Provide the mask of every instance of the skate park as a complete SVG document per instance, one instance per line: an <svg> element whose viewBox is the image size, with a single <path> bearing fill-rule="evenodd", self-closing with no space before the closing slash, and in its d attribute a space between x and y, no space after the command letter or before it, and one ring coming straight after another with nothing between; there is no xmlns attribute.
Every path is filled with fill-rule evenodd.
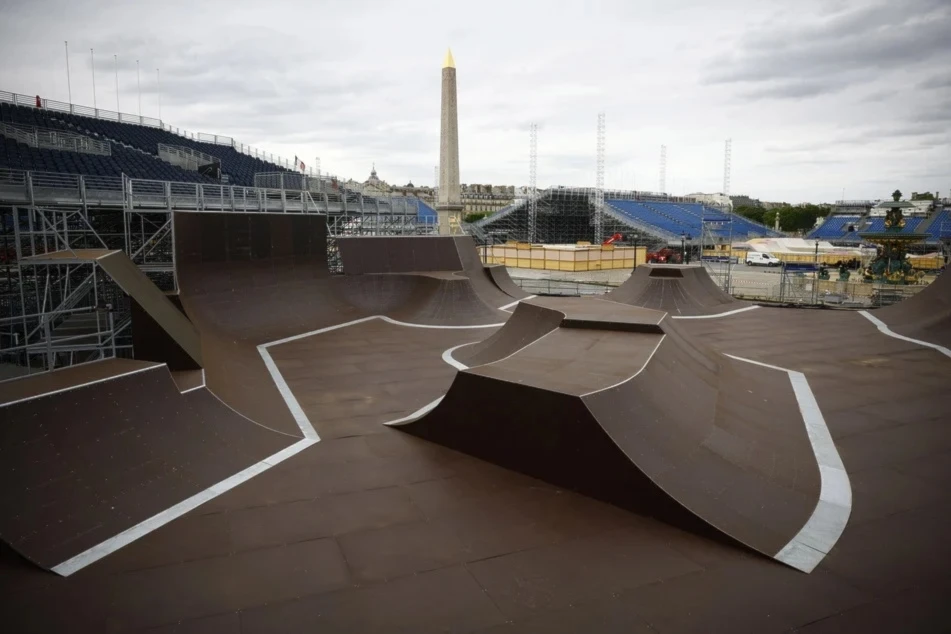
<svg viewBox="0 0 951 634"><path fill-rule="evenodd" d="M454 60L449 52L443 61L439 164L430 198L381 193L216 135L186 134L158 120L1 91L0 215L3 298L0 398L0 586L4 632L414 632L609 632L674 634L688 632L942 632L948 626L951 449L951 280L946 273L891 306L789 308L735 297L703 265L639 263L647 244L685 254L688 231L720 250L780 233L723 208L663 192L604 189L604 115L599 115L598 186L535 188L535 124L530 191L480 221L463 221ZM489 254L494 247L524 256L531 271L535 251L583 253L569 268L608 270L623 282L599 296L568 297L528 290ZM827 229L895 243L944 239L916 229L938 227L951 209L935 206L905 227L898 198L892 211L870 207L833 219ZM884 276L918 280L884 249Z"/></svg>
<svg viewBox="0 0 951 634"><path fill-rule="evenodd" d="M344 275L329 275L320 242L327 234L319 216L174 213L181 310L143 276L111 261L124 255L74 251L70 258L96 258L141 308L140 327L165 332L168 343L145 359L100 361L4 384L4 446L17 448L4 478L13 512L2 528L5 578L19 597L18 613L47 629L70 623L125 630L189 620L246 632L326 622L328 629L387 629L397 618L421 632L448 623L554 629L627 620L645 612L674 631L729 622L743 628L774 619L791 628L834 609L858 623L906 596L922 602L942 588L921 581L939 578L948 500L940 484L947 469L947 285L944 277L907 303L866 313L775 309L735 301L705 282L701 268L646 266L607 298L532 298L507 295L504 272L482 266L469 237L340 238ZM201 590L221 574L232 579L224 593ZM255 252L228 250L248 235ZM418 606L411 615L391 602ZM597 573L576 579L577 566Z"/></svg>

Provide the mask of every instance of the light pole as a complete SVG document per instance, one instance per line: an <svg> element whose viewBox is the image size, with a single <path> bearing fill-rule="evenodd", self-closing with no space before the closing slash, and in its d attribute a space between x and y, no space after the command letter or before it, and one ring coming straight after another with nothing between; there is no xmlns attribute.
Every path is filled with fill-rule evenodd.
<svg viewBox="0 0 951 634"><path fill-rule="evenodd" d="M634 268L636 271L637 265L638 250L637 239L639 234L636 231L633 235L634 258L633 259L633 270Z"/></svg>
<svg viewBox="0 0 951 634"><path fill-rule="evenodd" d="M69 64L68 41L64 41L66 58L67 81L68 87L68 97L70 105L70 112L72 112L71 86L70 71Z"/></svg>
<svg viewBox="0 0 951 634"><path fill-rule="evenodd" d="M681 234L681 264L684 264L686 259L686 248L685 243L686 235L683 231Z"/></svg>
<svg viewBox="0 0 951 634"><path fill-rule="evenodd" d="M96 96L95 76L94 57L94 49L90 48L91 63L92 81L94 108L98 119L98 112Z"/></svg>
<svg viewBox="0 0 951 634"><path fill-rule="evenodd" d="M818 260L819 240L817 239L815 240L814 263L814 299L813 303L816 304L818 303L818 272L819 274L818 265Z"/></svg>

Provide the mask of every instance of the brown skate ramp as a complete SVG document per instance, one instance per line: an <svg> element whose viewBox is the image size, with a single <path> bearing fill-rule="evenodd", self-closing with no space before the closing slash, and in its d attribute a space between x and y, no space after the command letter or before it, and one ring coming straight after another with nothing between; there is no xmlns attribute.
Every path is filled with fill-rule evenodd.
<svg viewBox="0 0 951 634"><path fill-rule="evenodd" d="M655 515L671 523L704 532L710 530L772 557L779 555L809 521L819 499L820 480L817 462L788 375L724 357L689 339L669 320L660 321L661 334L588 328L556 328L506 357L459 372L448 393L433 411L401 426L404 431L639 513ZM504 341L507 325L496 335L496 342ZM513 329L522 329L521 319L512 318ZM582 312L585 301L576 300Z"/></svg>
<svg viewBox="0 0 951 634"><path fill-rule="evenodd" d="M489 306L497 308L512 303L512 298L499 289L483 265L471 237L430 236L426 237L408 236L380 236L376 237L354 237L338 238L337 242L345 275L350 276L378 274L456 273L458 278L468 280L475 294Z"/></svg>
<svg viewBox="0 0 951 634"><path fill-rule="evenodd" d="M196 370L200 367L163 327L153 318L143 306L133 298L130 302L131 308L133 351L135 358L139 360L159 362L168 365L171 371L184 370L182 371ZM186 315L178 293L166 293L165 295L180 312Z"/></svg>
<svg viewBox="0 0 951 634"><path fill-rule="evenodd" d="M449 272L434 272L419 274L390 274L335 277L330 285L333 293L345 305L352 306L365 315L384 315L402 322L429 325L479 325L503 322L510 315L486 303L467 277L459 276Z"/></svg>
<svg viewBox="0 0 951 634"><path fill-rule="evenodd" d="M164 365L152 365L105 381L2 406L3 424L0 428L0 447L4 447L0 486L5 512L0 515L0 538L25 557L44 568L69 574L57 567L93 547L250 466L290 445L296 439L270 431L239 416L202 388L182 395ZM80 382L99 375L95 364L74 367L73 378Z"/></svg>
<svg viewBox="0 0 951 634"><path fill-rule="evenodd" d="M605 298L616 302L664 311L674 316L694 316L718 314L752 306L748 303L736 300L716 286L702 267L683 266L645 265L637 268L621 286L607 294Z"/></svg>
<svg viewBox="0 0 951 634"><path fill-rule="evenodd" d="M188 319L150 279L121 251L108 251L100 249L76 250L44 254L33 258L26 258L35 261L46 261L61 260L77 262L92 262L101 267L104 272L115 281L118 286L173 340L180 351L189 357L192 363L201 366L201 349L199 335Z"/></svg>
<svg viewBox="0 0 951 634"><path fill-rule="evenodd" d="M913 296L896 304L871 311L870 314L884 322L894 332L951 348L951 274L946 272L938 276L929 286Z"/></svg>
<svg viewBox="0 0 951 634"><path fill-rule="evenodd" d="M505 265L499 264L485 265L486 271L498 288L506 294L514 299L524 299L532 296L523 290L512 280Z"/></svg>
<svg viewBox="0 0 951 634"><path fill-rule="evenodd" d="M492 277L490 268L484 265L471 236L460 236L453 238L463 268L463 272L470 280L476 293L485 301L494 307L510 306L514 301L522 297L514 297L503 291Z"/></svg>
<svg viewBox="0 0 951 634"><path fill-rule="evenodd" d="M422 274L328 275L326 263L326 225L324 216L281 214L235 214L175 213L179 287L184 308L201 333L208 386L225 401L253 420L262 421L287 433L300 434L298 426L262 360L257 346L375 315L385 315L399 321L428 325L461 325L501 323L510 315L480 301L466 279L441 270ZM342 245L342 253L359 254L361 247L376 253L395 239L353 239L356 251ZM454 240L412 240L403 244L434 245L443 244L454 254L455 272L460 266Z"/></svg>
<svg viewBox="0 0 951 634"><path fill-rule="evenodd" d="M460 271L464 268L459 256L455 241L452 237L426 236L382 236L364 237L354 237L338 238L337 242L345 275L357 275L377 273L405 273L439 271Z"/></svg>
<svg viewBox="0 0 951 634"><path fill-rule="evenodd" d="M658 325L665 315L660 312L625 306L590 298L567 298L539 297L519 302L504 327L483 341L454 351L452 358L470 367L491 363L509 356L560 328L586 328L662 334Z"/></svg>

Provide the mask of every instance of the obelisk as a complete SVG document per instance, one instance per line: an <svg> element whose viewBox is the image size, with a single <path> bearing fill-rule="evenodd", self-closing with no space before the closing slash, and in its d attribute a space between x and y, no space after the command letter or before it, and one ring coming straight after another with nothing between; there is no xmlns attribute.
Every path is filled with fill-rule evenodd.
<svg viewBox="0 0 951 634"><path fill-rule="evenodd" d="M447 50L442 70L441 120L439 176L439 187L436 207L438 223L439 235L449 235L453 229L459 226L460 215L463 209L460 187L456 70L451 50Z"/></svg>

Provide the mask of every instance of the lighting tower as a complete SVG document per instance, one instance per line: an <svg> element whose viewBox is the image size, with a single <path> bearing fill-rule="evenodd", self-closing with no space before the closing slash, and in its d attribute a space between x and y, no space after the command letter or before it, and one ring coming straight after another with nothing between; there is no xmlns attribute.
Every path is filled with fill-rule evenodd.
<svg viewBox="0 0 951 634"><path fill-rule="evenodd" d="M659 166L659 188L661 193L666 193L666 181L667 159L667 150L666 145L661 145L660 161Z"/></svg>
<svg viewBox="0 0 951 634"><path fill-rule="evenodd" d="M731 157L732 139L727 139L725 143L724 168L723 185L723 194L728 197L730 195L731 175Z"/></svg>
<svg viewBox="0 0 951 634"><path fill-rule="evenodd" d="M604 202L604 182L605 160L605 112L598 113L597 138L597 159L594 222L594 238L595 244L600 244L603 239L602 217Z"/></svg>
<svg viewBox="0 0 951 634"><path fill-rule="evenodd" d="M537 225L537 123L531 123L530 128L529 194L528 221L528 240L530 244L536 242Z"/></svg>

